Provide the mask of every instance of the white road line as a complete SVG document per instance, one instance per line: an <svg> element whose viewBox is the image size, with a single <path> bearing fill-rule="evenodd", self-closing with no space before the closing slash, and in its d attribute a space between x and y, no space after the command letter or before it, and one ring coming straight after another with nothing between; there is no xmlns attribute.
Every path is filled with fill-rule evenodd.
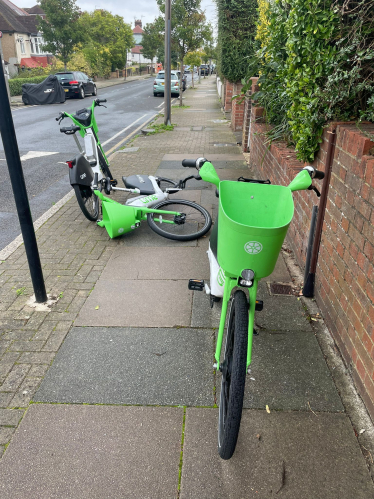
<svg viewBox="0 0 374 499"><path fill-rule="evenodd" d="M72 190L56 203L39 218L33 223L35 231L40 227L55 213L66 203L74 196L74 190ZM0 251L0 260L5 260L23 243L23 239L22 235L19 235L8 245Z"/></svg>
<svg viewBox="0 0 374 499"><path fill-rule="evenodd" d="M105 152L108 158L109 161L110 159L109 154L110 154L116 149L123 143L136 133L154 118L158 115L156 114L154 114L149 117L136 129L124 138L114 146L112 148Z"/></svg>
<svg viewBox="0 0 374 499"><path fill-rule="evenodd" d="M103 143L100 145L104 146L110 142L114 139L116 138L124 132L130 128L140 120L144 118L144 117L148 115L146 114L142 116L125 128Z"/></svg>
<svg viewBox="0 0 374 499"><path fill-rule="evenodd" d="M20 157L21 161L28 160L26 159L31 159L41 157L53 155L58 154L58 152L54 152L36 151L29 151L28 153Z"/></svg>

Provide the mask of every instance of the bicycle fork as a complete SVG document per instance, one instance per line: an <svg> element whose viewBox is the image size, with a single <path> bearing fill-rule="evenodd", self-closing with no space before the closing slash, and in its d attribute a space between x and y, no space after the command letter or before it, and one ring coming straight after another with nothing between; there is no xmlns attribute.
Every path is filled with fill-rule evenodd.
<svg viewBox="0 0 374 499"><path fill-rule="evenodd" d="M220 363L220 357L225 326L228 306L231 294L234 288L238 286L238 282L239 278L234 278L229 276L225 273L224 295L222 301L222 307L215 356L216 363L215 368L219 371ZM258 283L257 279L253 281L252 287L248 288L249 294L248 332L247 366L245 367L248 369L251 362L254 325L254 319L256 308L256 299Z"/></svg>

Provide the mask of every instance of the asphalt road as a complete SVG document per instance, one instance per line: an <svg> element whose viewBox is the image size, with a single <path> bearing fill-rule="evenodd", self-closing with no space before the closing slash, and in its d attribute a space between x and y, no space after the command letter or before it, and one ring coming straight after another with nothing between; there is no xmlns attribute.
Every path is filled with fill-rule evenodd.
<svg viewBox="0 0 374 499"><path fill-rule="evenodd" d="M60 133L58 124L55 120L61 110L70 113L91 105L93 97L87 96L84 100L69 99L63 104L44 106L28 106L16 108L12 112L16 133L33 219L37 219L72 189L68 180L68 169L65 162L79 153L73 138ZM99 90L98 97L107 99L106 107L96 107L95 115L99 130L99 136L106 152L161 110L163 106L163 97L154 98L153 93L153 78L103 88ZM2 180L0 184L0 251L21 233L2 142L0 140L0 173ZM60 126L69 126L72 122L66 118Z"/></svg>

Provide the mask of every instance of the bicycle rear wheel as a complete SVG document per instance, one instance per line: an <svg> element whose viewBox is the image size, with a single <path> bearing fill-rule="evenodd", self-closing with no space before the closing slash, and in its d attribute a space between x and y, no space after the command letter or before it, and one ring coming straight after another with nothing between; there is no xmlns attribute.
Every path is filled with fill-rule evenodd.
<svg viewBox="0 0 374 499"><path fill-rule="evenodd" d="M231 458L235 450L239 432L243 405L244 392L246 377L246 367L248 336L248 305L246 296L244 292L239 290L235 292L230 308L226 338L224 360L221 366L222 377L219 410L218 435L218 451L221 458L226 460Z"/></svg>
<svg viewBox="0 0 374 499"><path fill-rule="evenodd" d="M170 211L181 213L179 216L164 214L160 215L156 213L148 213L147 220L150 228L163 237L174 240L187 241L196 239L202 236L208 232L211 226L212 222L210 214L206 209L195 203L187 200L164 200L151 208Z"/></svg>
<svg viewBox="0 0 374 499"><path fill-rule="evenodd" d="M99 201L97 196L95 195L90 186L74 185L74 189L77 200L82 212L88 220L92 221L96 221L98 219L99 211Z"/></svg>

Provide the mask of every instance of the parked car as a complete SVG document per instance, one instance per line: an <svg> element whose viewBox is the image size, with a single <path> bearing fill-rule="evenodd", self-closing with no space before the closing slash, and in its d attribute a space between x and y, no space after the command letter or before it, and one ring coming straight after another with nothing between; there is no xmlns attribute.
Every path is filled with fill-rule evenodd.
<svg viewBox="0 0 374 499"><path fill-rule="evenodd" d="M66 97L77 97L82 99L88 94L95 96L97 95L97 88L95 84L92 79L85 74L81 72L75 71L68 71L64 72L60 72L55 74L64 89Z"/></svg>
<svg viewBox="0 0 374 499"><path fill-rule="evenodd" d="M153 95L156 96L159 94L164 94L165 77L165 73L164 71L160 71L156 76L156 78L154 82L153 91ZM177 71L171 71L171 95L175 94L179 96L180 90L179 77Z"/></svg>
<svg viewBox="0 0 374 499"><path fill-rule="evenodd" d="M205 76L209 75L209 65L205 64L204 64L200 66L201 71L201 75L204 76L205 74Z"/></svg>
<svg viewBox="0 0 374 499"><path fill-rule="evenodd" d="M189 74L191 71L191 69L189 65L186 65L184 68L184 72L185 74Z"/></svg>

